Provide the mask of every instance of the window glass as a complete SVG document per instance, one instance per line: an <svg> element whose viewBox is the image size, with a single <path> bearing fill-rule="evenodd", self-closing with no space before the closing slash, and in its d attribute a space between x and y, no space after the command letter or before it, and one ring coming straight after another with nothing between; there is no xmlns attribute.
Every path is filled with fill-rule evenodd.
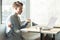
<svg viewBox="0 0 60 40"><path fill-rule="evenodd" d="M21 1L24 4L23 10L25 10L24 8L25 8L25 3L26 3L26 0L2 0L2 23L5 23L6 20L9 15L13 13L13 10L12 10L12 3L16 1ZM25 11L23 12L24 13ZM23 15L23 14L22 15ZM24 14L25 15L25 14ZM24 18L24 17L23 17Z"/></svg>

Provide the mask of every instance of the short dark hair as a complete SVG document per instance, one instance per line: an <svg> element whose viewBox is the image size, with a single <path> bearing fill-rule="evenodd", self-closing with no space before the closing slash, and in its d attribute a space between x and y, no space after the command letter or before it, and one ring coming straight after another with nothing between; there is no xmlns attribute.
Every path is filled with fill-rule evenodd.
<svg viewBox="0 0 60 40"><path fill-rule="evenodd" d="M12 6L16 8L24 5L22 4L24 3L17 1L15 2L14 2Z"/></svg>

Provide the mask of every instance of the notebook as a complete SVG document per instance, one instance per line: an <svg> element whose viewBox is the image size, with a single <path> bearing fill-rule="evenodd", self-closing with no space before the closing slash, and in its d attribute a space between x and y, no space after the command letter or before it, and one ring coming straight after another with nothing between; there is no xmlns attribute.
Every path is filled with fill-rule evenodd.
<svg viewBox="0 0 60 40"><path fill-rule="evenodd" d="M57 17L51 17L47 25L47 26L42 27L42 29L50 29L54 27L57 20Z"/></svg>

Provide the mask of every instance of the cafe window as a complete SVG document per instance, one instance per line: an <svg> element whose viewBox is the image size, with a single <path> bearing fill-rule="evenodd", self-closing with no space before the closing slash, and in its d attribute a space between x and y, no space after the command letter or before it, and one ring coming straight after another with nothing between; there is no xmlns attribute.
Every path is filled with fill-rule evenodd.
<svg viewBox="0 0 60 40"><path fill-rule="evenodd" d="M16 1L20 1L24 4L24 8L25 8L25 6L26 0L2 0L2 23L5 23L8 16L13 13L12 7L12 3ZM26 9L22 9L24 10ZM25 14L24 13L24 15L25 15Z"/></svg>

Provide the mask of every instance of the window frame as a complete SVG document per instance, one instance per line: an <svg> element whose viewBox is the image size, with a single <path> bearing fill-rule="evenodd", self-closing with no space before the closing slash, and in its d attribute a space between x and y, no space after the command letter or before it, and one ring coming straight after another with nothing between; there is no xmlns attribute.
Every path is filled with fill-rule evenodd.
<svg viewBox="0 0 60 40"><path fill-rule="evenodd" d="M0 24L2 24L2 0L0 0Z"/></svg>

